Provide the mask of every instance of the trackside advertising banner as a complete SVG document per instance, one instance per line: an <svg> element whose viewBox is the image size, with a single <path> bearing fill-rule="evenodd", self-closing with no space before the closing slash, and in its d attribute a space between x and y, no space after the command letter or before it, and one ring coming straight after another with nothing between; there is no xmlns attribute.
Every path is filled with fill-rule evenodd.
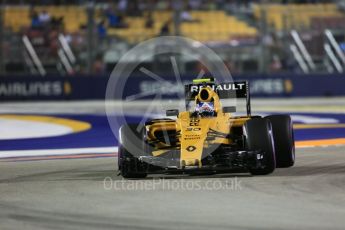
<svg viewBox="0 0 345 230"><path fill-rule="evenodd" d="M25 100L81 100L104 99L108 80L108 76L82 76L60 77L55 76L37 77L31 76L11 77L0 77L0 101ZM258 75L254 76L246 75L232 77L236 82L245 81L249 82L251 97L301 97L324 96L345 96L345 75L278 75L274 76ZM164 77L164 81L157 81L147 76L134 76L127 79L123 91L123 99L135 95L137 99L145 99L152 98L159 93L163 99L171 99L179 97L184 94L185 89L184 85L191 84L194 76L186 76L182 77L181 85L177 83L175 77Z"/></svg>
<svg viewBox="0 0 345 230"><path fill-rule="evenodd" d="M104 77L77 76L69 77L60 77L55 76L37 77L29 76L17 77L0 77L0 101L15 100L71 100L94 99L104 99L105 91L108 78Z"/></svg>

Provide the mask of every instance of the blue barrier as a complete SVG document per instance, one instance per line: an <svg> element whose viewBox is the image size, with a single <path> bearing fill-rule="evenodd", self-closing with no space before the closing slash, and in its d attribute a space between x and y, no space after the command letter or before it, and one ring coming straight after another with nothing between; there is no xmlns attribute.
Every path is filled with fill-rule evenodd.
<svg viewBox="0 0 345 230"><path fill-rule="evenodd" d="M117 146L118 142L111 130L108 123L107 117L103 115L67 115L55 114L54 117L69 119L90 123L92 128L83 132L76 132L67 135L37 138L4 140L0 141L0 151L13 150L26 150L49 149L59 149L82 148L93 148ZM316 127L295 129L294 133L296 141L306 141L327 139L344 138L345 136L345 128L333 126L331 126L336 124L332 124L328 127L318 128L316 123ZM345 114L336 114L298 113L293 115L300 115L308 117L312 119L332 119L336 120L338 125L345 124ZM129 123L138 123L144 119L140 116L127 116L126 119ZM296 124L299 123L296 119Z"/></svg>
<svg viewBox="0 0 345 230"><path fill-rule="evenodd" d="M0 77L0 101L21 100L72 100L95 99L104 99L108 80L108 76L82 76L60 77L55 76L47 77L38 77L30 76L14 77ZM345 75L274 75L257 75L253 76L249 75L242 75L238 76L234 76L234 80L242 81L247 79L250 83L251 96L255 97L301 97L324 96L345 96ZM122 98L137 94L142 94L149 95L142 98L153 98L151 94L161 93L163 98L176 98L179 93L183 92L184 87L177 84L174 77L165 77L166 83L158 82L147 76L132 76L126 80L123 92ZM194 76L185 76L181 78L183 83L190 83ZM174 87L168 82L173 83Z"/></svg>

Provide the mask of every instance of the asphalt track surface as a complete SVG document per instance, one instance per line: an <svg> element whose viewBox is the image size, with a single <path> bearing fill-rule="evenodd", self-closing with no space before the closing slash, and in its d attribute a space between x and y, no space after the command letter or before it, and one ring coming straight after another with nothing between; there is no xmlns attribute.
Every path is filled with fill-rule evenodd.
<svg viewBox="0 0 345 230"><path fill-rule="evenodd" d="M106 158L75 160L29 161L24 162L0 163L0 229L190 229L345 229L345 147L319 148L298 149L296 166L288 169L278 169L271 175L254 177L247 174L227 174L208 176L171 176L156 175L143 180L124 180L115 173L116 158Z"/></svg>
<svg viewBox="0 0 345 230"><path fill-rule="evenodd" d="M0 162L0 229L143 229L276 229L345 229L345 146L334 146L332 147L298 148L296 154L296 163L294 167L285 169L277 169L273 174L265 176L251 176L245 173L201 176L155 175L144 180L124 180L116 174L116 157L84 159L8 162Z"/></svg>

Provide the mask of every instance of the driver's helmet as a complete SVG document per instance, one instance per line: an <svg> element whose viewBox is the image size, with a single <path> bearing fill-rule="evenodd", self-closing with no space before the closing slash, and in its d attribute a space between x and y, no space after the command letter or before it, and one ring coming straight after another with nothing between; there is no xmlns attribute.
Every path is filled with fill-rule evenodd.
<svg viewBox="0 0 345 230"><path fill-rule="evenodd" d="M213 116L215 115L215 111L214 104L213 102L198 102L196 106L195 111L197 114L203 117Z"/></svg>

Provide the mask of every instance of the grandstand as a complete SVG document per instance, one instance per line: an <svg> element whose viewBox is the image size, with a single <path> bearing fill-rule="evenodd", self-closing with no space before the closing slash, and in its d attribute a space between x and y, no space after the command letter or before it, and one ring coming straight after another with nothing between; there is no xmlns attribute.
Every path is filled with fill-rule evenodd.
<svg viewBox="0 0 345 230"><path fill-rule="evenodd" d="M121 1L110 3L106 1L96 1L92 4L77 4L72 1L67 4L54 5L24 4L20 1L13 1L12 5L3 4L1 10L3 17L2 32L5 38L3 51L8 58L3 61L4 69L11 73L30 72L37 73L32 66L38 62L33 57L38 58L46 72L57 74L63 74L94 72L92 66L96 65L98 70L109 71L112 67L127 50L142 41L162 35L180 35L200 41L208 45L221 55L226 63L237 66L236 71L242 73L279 71L284 72L294 71L307 73L315 71L328 72L341 72L345 69L343 53L344 41L345 18L342 4L335 1L318 1L299 3L295 1L283 1L284 5L278 1L267 1L263 4L253 1L241 4L228 1L200 1L199 5L188 4L178 8L172 2L170 6L168 1L161 1L150 5L150 1L140 1L128 5L126 9L117 8ZM42 12L48 15L50 22L36 25ZM18 59L18 49L22 49L23 57ZM69 52L64 52L67 43ZM59 23L53 25L54 20ZM27 52L33 50L35 54ZM110 66L100 68L103 65ZM184 68L191 71L194 69Z"/></svg>
<svg viewBox="0 0 345 230"><path fill-rule="evenodd" d="M326 19L330 17L342 17L345 15L338 8L336 4L332 3L326 4L319 3L321 4L289 4L285 5L279 4L271 4L263 5L255 4L253 7L253 12L254 16L257 20L261 20L263 17L262 13L265 12L266 16L267 23L275 29L278 30L297 28L301 29L305 28L309 28L314 18L319 18Z"/></svg>
<svg viewBox="0 0 345 230"><path fill-rule="evenodd" d="M145 28L146 18L149 12L145 12L142 16L138 17L127 17L125 20L129 28L117 28L109 29L109 34L116 36L129 42L130 43L134 43L142 41L151 38L155 36L159 36L162 27L164 23L165 23L173 18L173 11L155 11L151 13L154 22L151 28ZM169 25L171 30L174 26Z"/></svg>
<svg viewBox="0 0 345 230"><path fill-rule="evenodd" d="M52 17L63 17L65 22L65 28L66 32L73 32L78 31L81 25L86 25L87 21L87 16L85 12L85 7L81 6L35 6L34 10L37 12L47 11L48 14ZM31 22L30 19L32 10L30 6L6 6L5 11L4 18L5 26L14 31L18 33L21 29L30 27Z"/></svg>
<svg viewBox="0 0 345 230"><path fill-rule="evenodd" d="M186 22L181 24L181 35L203 42L215 41L224 42L231 40L232 37L249 36L256 36L257 32L256 28L250 26L245 22L239 20L235 17L227 14L223 11L191 11L190 14L195 21L194 23ZM160 34L160 30L164 23L173 17L173 13L168 11L156 11L152 13L155 23L152 29L145 28L145 17L129 18L125 21L129 24L128 28L120 29L110 29L110 34L119 36L130 42L139 42L146 39L151 38Z"/></svg>
<svg viewBox="0 0 345 230"><path fill-rule="evenodd" d="M186 23L182 24L181 29L183 35L202 42L215 41L223 42L231 40L231 38L241 37L242 36L247 37L256 36L257 32L256 28L249 26L246 22L238 20L235 16L229 15L222 11L218 11L206 12L201 11L197 12L192 12L191 14L196 20L200 21L200 24L194 23Z"/></svg>
<svg viewBox="0 0 345 230"><path fill-rule="evenodd" d="M238 20L237 18L224 12L225 11L192 11L191 15L198 23L183 23L181 26L181 35L189 37L203 42L214 41L229 41L232 37L249 36L256 36L257 32L256 28L249 26L246 22ZM139 42L151 38L160 34L160 30L164 23L173 18L173 11L153 11L153 17L154 23L153 28L149 29L145 28L146 17L149 12L145 12L142 17L127 17L125 21L129 28L123 28L109 29L109 35L114 35L124 39L130 43ZM38 12L47 11L51 17L63 17L66 22L65 27L66 32L72 33L78 31L82 25L86 25L87 21L87 16L85 12L85 8L80 6L37 6L34 11ZM5 26L13 31L18 32L22 29L30 26L30 6L20 6L18 7L7 7L5 10ZM100 12L98 9L96 21L100 19Z"/></svg>

